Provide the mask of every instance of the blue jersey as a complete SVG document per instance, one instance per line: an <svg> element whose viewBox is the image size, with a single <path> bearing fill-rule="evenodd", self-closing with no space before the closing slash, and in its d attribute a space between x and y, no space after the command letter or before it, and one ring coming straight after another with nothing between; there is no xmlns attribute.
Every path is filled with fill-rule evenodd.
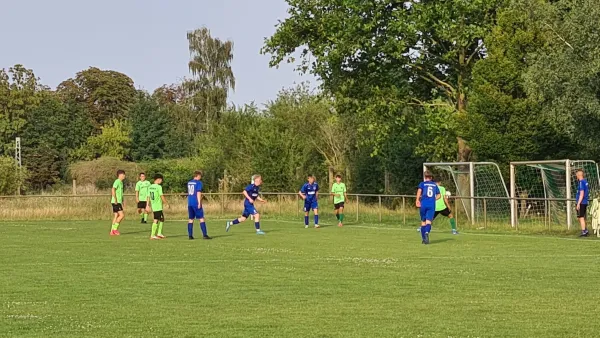
<svg viewBox="0 0 600 338"><path fill-rule="evenodd" d="M319 191L319 187L317 183L315 182L312 184L306 183L301 187L300 192L306 196L306 202L312 202L317 200L317 192Z"/></svg>
<svg viewBox="0 0 600 338"><path fill-rule="evenodd" d="M421 206L424 208L428 208L430 207L435 209L436 200L436 196L440 194L439 188L435 182L431 181L427 181L419 183L419 188L422 192L421 197Z"/></svg>
<svg viewBox="0 0 600 338"><path fill-rule="evenodd" d="M188 202L188 206L192 206L197 207L199 203L197 196L197 192L202 192L203 188L203 183L199 180L190 180L187 185Z"/></svg>
<svg viewBox="0 0 600 338"><path fill-rule="evenodd" d="M244 189L248 194L250 198L252 201L253 202L258 198L259 194L259 186L253 185L255 184L250 184ZM246 198L244 202L245 207L252 206L252 203L249 202L247 198Z"/></svg>
<svg viewBox="0 0 600 338"><path fill-rule="evenodd" d="M576 202L580 201L579 200L580 193L583 192L584 194L583 200L582 200L581 204L587 205L589 201L589 186L587 180L588 179L582 179L578 184L578 188L576 198Z"/></svg>

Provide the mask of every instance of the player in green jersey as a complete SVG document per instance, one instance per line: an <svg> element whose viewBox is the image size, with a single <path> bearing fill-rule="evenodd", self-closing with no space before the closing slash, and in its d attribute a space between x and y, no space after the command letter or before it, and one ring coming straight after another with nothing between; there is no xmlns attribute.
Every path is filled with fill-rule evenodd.
<svg viewBox="0 0 600 338"><path fill-rule="evenodd" d="M336 217L338 220L338 226L342 228L343 224L344 215L343 213L345 201L347 200L347 191L345 183L342 183L342 178L339 174L335 176L336 182L332 186L331 190L331 194L334 200L334 205Z"/></svg>
<svg viewBox="0 0 600 338"><path fill-rule="evenodd" d="M141 223L147 223L148 214L146 211L148 195L148 189L152 183L146 180L146 176L143 172L139 174L139 180L136 184L135 188L136 194L136 200L137 204L138 212L141 216Z"/></svg>
<svg viewBox="0 0 600 338"><path fill-rule="evenodd" d="M434 219L440 214L448 218L450 222L452 230L452 234L457 235L458 233L456 226L456 221L454 217L450 208L450 204L448 198L449 194L446 190L441 184L438 180L436 183L440 191L441 198L436 201L436 205L435 210Z"/></svg>
<svg viewBox="0 0 600 338"><path fill-rule="evenodd" d="M150 207L152 208L154 220L152 225L151 238L153 240L162 239L166 238L165 237L162 232L164 221L163 204L168 204L164 195L163 194L162 186L161 185L163 181L163 176L160 174L156 174L154 177L154 184L150 185L148 189L148 201L150 202L146 210L150 212Z"/></svg>
<svg viewBox="0 0 600 338"><path fill-rule="evenodd" d="M111 202L114 215L110 235L113 236L118 236L121 234L118 230L120 223L124 218L124 213L123 186L123 182L125 178L125 170L117 170L117 178L114 182L111 191Z"/></svg>

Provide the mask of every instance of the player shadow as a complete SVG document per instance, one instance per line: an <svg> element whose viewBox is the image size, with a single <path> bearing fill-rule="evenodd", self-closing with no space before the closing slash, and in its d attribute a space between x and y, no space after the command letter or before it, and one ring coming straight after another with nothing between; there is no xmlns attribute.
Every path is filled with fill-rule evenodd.
<svg viewBox="0 0 600 338"><path fill-rule="evenodd" d="M453 238L441 238L443 239L430 240L430 244L444 243L445 242L452 241L455 239Z"/></svg>
<svg viewBox="0 0 600 338"><path fill-rule="evenodd" d="M138 231L128 232L124 232L120 234L122 235L131 235L143 233L149 232L146 230L142 230L144 231Z"/></svg>
<svg viewBox="0 0 600 338"><path fill-rule="evenodd" d="M224 237L229 237L233 235L229 234L226 234L228 235L219 235L211 236L212 240L213 239ZM168 236L168 238L180 238L184 237L187 238L190 236L186 235L170 235L172 236ZM198 237L195 237L195 240L203 240L202 237L202 236Z"/></svg>

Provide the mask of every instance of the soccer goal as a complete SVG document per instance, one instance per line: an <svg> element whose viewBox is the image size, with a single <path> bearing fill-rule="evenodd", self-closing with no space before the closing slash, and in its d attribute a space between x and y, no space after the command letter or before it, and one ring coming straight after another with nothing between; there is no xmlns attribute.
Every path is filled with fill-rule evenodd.
<svg viewBox="0 0 600 338"><path fill-rule="evenodd" d="M496 163L490 162L451 162L447 163L424 163L423 167L423 171L428 170L432 172L436 180L441 182L447 189L447 191L452 192L456 198L456 207L463 209L469 220L474 224L482 218L492 216L497 219L502 218L508 223L510 215L509 193L499 167Z"/></svg>
<svg viewBox="0 0 600 338"><path fill-rule="evenodd" d="M600 179L597 162L589 160L550 160L546 161L533 161L511 162L510 167L511 185L510 190L511 202L511 223L513 227L521 223L543 223L549 226L553 224L565 226L570 230L575 218L575 202L577 187L576 171L580 169L584 171L589 184L590 196L596 196L600 188Z"/></svg>

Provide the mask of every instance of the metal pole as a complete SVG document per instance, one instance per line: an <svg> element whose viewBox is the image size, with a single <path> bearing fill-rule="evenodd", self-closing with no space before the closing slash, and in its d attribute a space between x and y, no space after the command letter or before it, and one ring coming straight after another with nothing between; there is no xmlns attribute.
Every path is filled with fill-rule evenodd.
<svg viewBox="0 0 600 338"><path fill-rule="evenodd" d="M356 199L356 222L360 221L359 220L359 197L357 194Z"/></svg>
<svg viewBox="0 0 600 338"><path fill-rule="evenodd" d="M402 207L403 221L403 225L406 226L406 199L403 195L402 200Z"/></svg>
<svg viewBox="0 0 600 338"><path fill-rule="evenodd" d="M382 216L381 212L382 208L382 200L381 196L378 196L379 206L379 211L378 209L379 217L379 224L383 223L382 222Z"/></svg>
<svg viewBox="0 0 600 338"><path fill-rule="evenodd" d="M516 202L516 176L515 165L511 163L510 166L510 198L511 222L511 227L515 228L516 226L517 221Z"/></svg>
<svg viewBox="0 0 600 338"><path fill-rule="evenodd" d="M475 198L474 200L475 194L475 181L474 166L473 162L469 162L469 168L470 184L471 210L470 215L471 213L471 221L472 225L475 225Z"/></svg>
<svg viewBox="0 0 600 338"><path fill-rule="evenodd" d="M484 229L488 228L487 227L487 201L484 197L483 201L483 205L484 221Z"/></svg>
<svg viewBox="0 0 600 338"><path fill-rule="evenodd" d="M572 204L571 197L572 199L571 174L571 161L567 159L565 167L566 175L566 193L567 203L566 201L567 211L566 213L567 217L567 227L569 231L571 229L572 221Z"/></svg>

